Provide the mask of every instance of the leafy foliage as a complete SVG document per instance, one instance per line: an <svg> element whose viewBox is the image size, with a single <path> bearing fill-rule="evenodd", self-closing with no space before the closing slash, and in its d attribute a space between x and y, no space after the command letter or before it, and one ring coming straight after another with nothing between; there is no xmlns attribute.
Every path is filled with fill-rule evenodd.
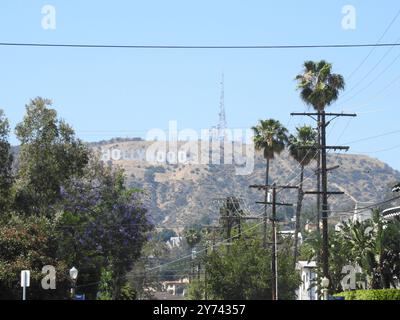
<svg viewBox="0 0 400 320"><path fill-rule="evenodd" d="M55 214L52 206L60 199L60 186L67 184L71 177L81 175L83 169L88 162L88 151L81 141L75 138L73 129L62 120L58 120L56 111L49 107L53 104L49 99L35 98L26 107L26 114L23 121L16 126L16 134L21 143L19 158L18 180L16 186L16 196L15 207L20 213L51 216Z"/></svg>
<svg viewBox="0 0 400 320"><path fill-rule="evenodd" d="M385 221L381 216L379 210L374 210L372 219L361 222L355 221L344 222L340 231L330 230L329 235L330 251L329 261L331 284L331 289L335 292L342 292L341 281L343 277L342 268L347 265L360 266L363 273L360 277L368 279L368 288L373 289L377 289L390 288L391 285L395 287L395 278L400 276L400 258L399 254L400 250L400 244L398 240L400 235L400 221ZM321 247L321 240L316 233L307 239L304 245L307 248L303 252L311 253L307 260L314 259L318 251Z"/></svg>
<svg viewBox="0 0 400 320"><path fill-rule="evenodd" d="M308 105L312 106L316 110L323 111L327 105L328 106L338 99L340 91L344 89L345 85L344 79L341 75L332 73L332 65L323 60L317 62L311 61L306 61L304 64L304 68L303 73L296 76L296 80L298 81L298 88L300 91L300 95L303 101Z"/></svg>
<svg viewBox="0 0 400 320"><path fill-rule="evenodd" d="M7 209L10 203L11 193L11 189L13 181L12 168L13 156L12 156L10 143L8 141L8 137L10 129L9 127L9 123L4 114L3 110L0 109L0 214L4 213Z"/></svg>
<svg viewBox="0 0 400 320"><path fill-rule="evenodd" d="M62 189L65 206L64 217L62 218L77 224L72 228L64 231L64 236L68 239L67 243L72 243L74 247L78 247L86 253L85 257L80 257L80 263L84 263L88 259L101 260L101 264L109 267L113 275L114 286L113 299L118 298L125 281L123 277L130 269L133 263L140 255L143 244L147 241L146 233L151 230L152 223L148 220L147 211L141 194L138 190L125 188L123 171L113 170L98 162L93 162L88 168L84 178L73 181L68 188Z"/></svg>
<svg viewBox="0 0 400 320"><path fill-rule="evenodd" d="M266 120L260 120L257 126L252 127L254 134L254 138L255 148L258 150L263 150L265 159L273 159L276 154L280 154L284 150L287 139L287 129L283 127L279 121L272 119Z"/></svg>
<svg viewBox="0 0 400 320"><path fill-rule="evenodd" d="M35 299L54 299L66 297L70 286L68 272L69 268L65 263L62 258L57 256L57 242L54 224L48 219L44 217L22 217L14 215L8 222L0 225L0 299L20 299L21 292L19 278L21 270L31 270L31 285L28 294ZM41 288L41 281L45 275L41 273L43 266L50 265L55 266L57 273L56 291L51 290L46 291Z"/></svg>
<svg viewBox="0 0 400 320"><path fill-rule="evenodd" d="M248 300L271 299L271 250L263 248L259 239L249 239L239 238L230 245L230 249L222 248L218 250L214 250L208 255L204 257L204 262L207 275L207 285L205 287L198 283L194 283L194 287L190 288L189 291L193 297L198 297L203 287L208 293L208 298L228 300L232 299L243 300ZM292 265L292 258L289 252L290 245L286 244L281 247L278 255L279 291L280 299L295 299L295 290L301 282L298 274L293 272Z"/></svg>
<svg viewBox="0 0 400 320"><path fill-rule="evenodd" d="M380 290L359 290L343 292L337 294L334 296L338 296L345 297L345 300L400 300L400 290L398 289L382 289Z"/></svg>

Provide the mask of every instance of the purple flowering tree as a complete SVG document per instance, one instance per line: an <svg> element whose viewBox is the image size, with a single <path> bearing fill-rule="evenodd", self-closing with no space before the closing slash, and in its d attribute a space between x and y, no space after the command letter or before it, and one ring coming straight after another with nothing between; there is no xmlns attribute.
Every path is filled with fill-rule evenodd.
<svg viewBox="0 0 400 320"><path fill-rule="evenodd" d="M124 277L131 268L133 264L140 256L143 245L147 239L147 233L153 228L146 205L146 198L144 193L136 189L130 189L125 186L125 177L122 170L113 170L98 162L92 162L88 168L85 178L74 181L67 187L61 189L61 193L64 199L64 214L62 223L64 235L69 236L67 243L74 243L67 248L74 251L75 259L84 264L81 268L94 261L104 268L112 271L113 278L112 283L113 290L112 299L118 299L122 285L126 282Z"/></svg>

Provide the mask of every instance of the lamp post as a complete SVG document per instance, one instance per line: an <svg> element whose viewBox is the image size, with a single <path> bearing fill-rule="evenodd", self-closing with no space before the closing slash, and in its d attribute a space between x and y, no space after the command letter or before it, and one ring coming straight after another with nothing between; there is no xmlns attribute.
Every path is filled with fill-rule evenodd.
<svg viewBox="0 0 400 320"><path fill-rule="evenodd" d="M76 291L76 284L78 276L78 270L74 267L72 267L69 272L70 277L72 281L71 295L72 299L74 299Z"/></svg>
<svg viewBox="0 0 400 320"><path fill-rule="evenodd" d="M324 300L328 300L328 293L329 293L328 289L330 282L328 278L327 277L323 277L321 281L321 285L323 293L323 298Z"/></svg>

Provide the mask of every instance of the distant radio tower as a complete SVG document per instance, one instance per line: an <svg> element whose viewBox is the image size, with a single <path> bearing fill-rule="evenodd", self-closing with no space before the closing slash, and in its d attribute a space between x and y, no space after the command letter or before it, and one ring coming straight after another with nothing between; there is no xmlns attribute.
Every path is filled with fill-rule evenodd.
<svg viewBox="0 0 400 320"><path fill-rule="evenodd" d="M219 119L217 127L218 135L219 140L224 141L226 136L225 134L226 134L225 130L227 129L226 115L225 110L225 106L224 87L224 73L222 73L221 86L220 106L219 115Z"/></svg>

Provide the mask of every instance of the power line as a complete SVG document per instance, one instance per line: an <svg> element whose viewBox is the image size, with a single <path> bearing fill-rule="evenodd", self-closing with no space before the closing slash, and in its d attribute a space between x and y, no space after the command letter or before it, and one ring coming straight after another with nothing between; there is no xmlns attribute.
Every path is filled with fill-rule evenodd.
<svg viewBox="0 0 400 320"><path fill-rule="evenodd" d="M81 44L67 43L63 44L49 43L27 43L5 42L0 42L0 46L7 47L39 47L62 48L83 48L91 49L89 48L106 49L303 49L326 48L366 48L370 47L374 48L381 47L387 47L400 46L400 43L361 43L357 44L353 43L347 44L323 44L301 45L123 45L101 44Z"/></svg>
<svg viewBox="0 0 400 320"><path fill-rule="evenodd" d="M375 45L361 62L351 73L347 78L348 78L348 80L352 78L365 63L372 54L376 48L376 46ZM377 41L377 43L381 43L380 42L391 28L400 15L400 9L399 9L394 17L386 28L382 35L380 37Z"/></svg>
<svg viewBox="0 0 400 320"><path fill-rule="evenodd" d="M349 98L344 101L343 104L345 104L353 99L358 95L363 92L367 89L375 82L385 73L391 68L400 57L400 54L398 54L391 62L390 64L386 66L384 70L382 71L365 86L359 90L353 95ZM353 87L349 92L351 91L359 85L357 85ZM361 82L357 83L360 84L360 83ZM367 78L366 76L365 79Z"/></svg>
<svg viewBox="0 0 400 320"><path fill-rule="evenodd" d="M398 196L376 203L374 203L368 206L360 208L358 208L356 209L360 211L364 210L371 209L384 204L391 202L395 200L400 199L400 196ZM326 212L335 213L354 213L354 210L329 210Z"/></svg>
<svg viewBox="0 0 400 320"><path fill-rule="evenodd" d="M372 151L363 152L359 151L355 151L354 153L361 154L373 154L385 152L394 150L400 148L400 145L395 145L395 146L383 149L376 150Z"/></svg>
<svg viewBox="0 0 400 320"><path fill-rule="evenodd" d="M389 54L394 48L392 45L380 59L357 83L351 88L347 91L345 93L342 97L346 96L353 91L365 80L369 77L382 62ZM396 43L399 43L400 39L399 37L396 41ZM353 98L358 94L357 92L356 94L351 97Z"/></svg>
<svg viewBox="0 0 400 320"><path fill-rule="evenodd" d="M354 144L360 142L366 141L377 138L395 134L400 133L400 130L394 130L396 131L392 131L380 134L374 136L370 136L365 138L362 138L358 140L354 140L349 142L344 143L347 144Z"/></svg>

